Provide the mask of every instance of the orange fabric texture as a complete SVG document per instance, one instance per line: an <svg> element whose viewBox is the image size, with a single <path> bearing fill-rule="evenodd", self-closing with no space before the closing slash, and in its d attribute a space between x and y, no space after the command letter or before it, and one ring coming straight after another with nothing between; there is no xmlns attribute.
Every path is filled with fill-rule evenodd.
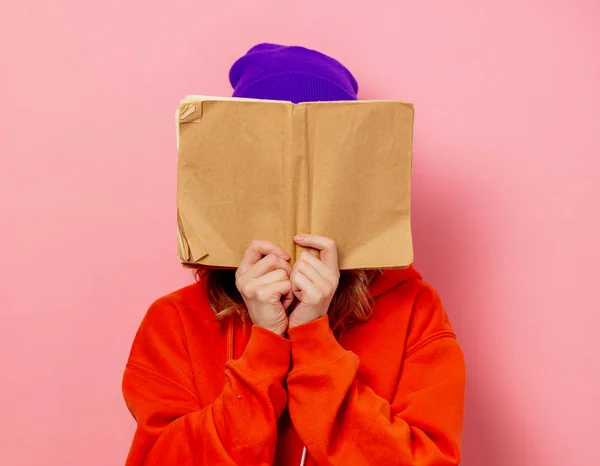
<svg viewBox="0 0 600 466"><path fill-rule="evenodd" d="M412 267L405 270L386 271L374 280L370 290L375 298L374 314L367 323L358 325L336 339L325 317L291 330L287 339L234 318L225 324L216 320L202 283L194 284L160 299L151 306L137 333L124 374L123 391L127 405L138 423L126 466L179 465L296 465L300 463L303 446L308 450L308 464L438 466L459 465L465 382L465 369L463 355L437 294Z"/></svg>

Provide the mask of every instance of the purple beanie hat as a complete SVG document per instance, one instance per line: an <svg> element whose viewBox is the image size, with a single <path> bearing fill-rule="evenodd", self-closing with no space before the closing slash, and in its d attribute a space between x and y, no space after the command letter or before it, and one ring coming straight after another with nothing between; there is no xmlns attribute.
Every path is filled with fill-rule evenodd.
<svg viewBox="0 0 600 466"><path fill-rule="evenodd" d="M286 46L264 43L255 46L233 64L229 76L231 84L234 88L233 97L291 101L295 103L317 101L357 100L358 83L349 70L336 60L322 53L299 46Z"/></svg>

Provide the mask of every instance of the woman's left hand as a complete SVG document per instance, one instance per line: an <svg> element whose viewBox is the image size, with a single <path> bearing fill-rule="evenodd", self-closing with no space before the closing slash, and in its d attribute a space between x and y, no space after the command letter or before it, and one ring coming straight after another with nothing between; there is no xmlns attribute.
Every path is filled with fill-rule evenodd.
<svg viewBox="0 0 600 466"><path fill-rule="evenodd" d="M305 251L301 254L294 266L290 278L292 286L292 292L299 302L289 317L289 329L305 324L326 315L331 302L338 286L340 275L336 245L333 239L312 235L299 235L294 238L295 243L301 246L319 251L320 259Z"/></svg>

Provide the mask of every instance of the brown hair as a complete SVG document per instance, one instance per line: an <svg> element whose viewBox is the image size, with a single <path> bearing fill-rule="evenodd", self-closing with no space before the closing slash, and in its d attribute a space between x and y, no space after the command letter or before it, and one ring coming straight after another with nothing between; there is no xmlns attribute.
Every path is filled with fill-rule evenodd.
<svg viewBox="0 0 600 466"><path fill-rule="evenodd" d="M350 271L341 271L338 288L330 305L328 313L332 330L336 332L343 332L356 323L366 322L371 316L373 309L373 300L368 288L370 282L378 271L352 270ZM244 321L247 317L247 311L242 298L235 284L235 270L200 267L195 270L195 277L198 282L204 282L207 290L210 304L219 320L223 320L237 313Z"/></svg>

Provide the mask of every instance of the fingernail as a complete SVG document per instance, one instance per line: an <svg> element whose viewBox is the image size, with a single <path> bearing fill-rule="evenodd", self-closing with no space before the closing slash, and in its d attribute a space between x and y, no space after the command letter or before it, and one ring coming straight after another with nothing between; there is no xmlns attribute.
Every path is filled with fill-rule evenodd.
<svg viewBox="0 0 600 466"><path fill-rule="evenodd" d="M302 241L304 238L304 236L302 235L296 235L294 238L294 240L298 241Z"/></svg>

